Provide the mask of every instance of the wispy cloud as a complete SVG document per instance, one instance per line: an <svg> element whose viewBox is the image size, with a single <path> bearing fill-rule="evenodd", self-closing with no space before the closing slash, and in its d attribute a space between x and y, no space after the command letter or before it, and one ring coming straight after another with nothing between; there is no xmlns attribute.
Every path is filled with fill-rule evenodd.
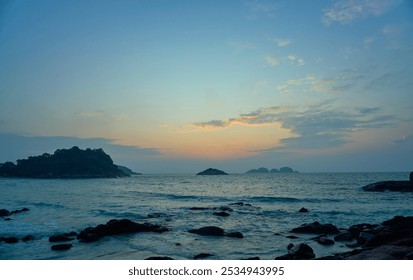
<svg viewBox="0 0 413 280"><path fill-rule="evenodd" d="M384 14L394 5L401 2L398 0L343 0L339 1L336 1L332 7L323 10L323 14L322 19L323 23L328 26L336 22L342 24L348 24L353 22L357 20L363 19L369 16L380 16Z"/></svg>
<svg viewBox="0 0 413 280"><path fill-rule="evenodd" d="M269 1L265 1L255 0L256 1L251 1L247 2L248 13L247 18L252 20L261 17L261 16L272 17L275 15L275 10L277 9L277 5L274 3Z"/></svg>
<svg viewBox="0 0 413 280"><path fill-rule="evenodd" d="M300 66L304 65L305 63L305 61L301 58L299 58L293 55L289 55L288 57L287 55L287 58L290 62L295 64L295 63Z"/></svg>
<svg viewBox="0 0 413 280"><path fill-rule="evenodd" d="M269 150L286 151L326 148L339 146L350 141L350 137L353 132L359 131L370 128L378 128L391 126L397 119L395 116L387 115L378 107L369 107L349 108L336 106L334 100L330 100L313 106L301 107L270 107L262 108L247 114L241 114L237 117L224 120L217 120L193 123L192 127L206 131L215 131L224 129L234 126L262 126L281 125L281 128L290 130L292 137L281 139L281 144Z"/></svg>
<svg viewBox="0 0 413 280"><path fill-rule="evenodd" d="M291 39L282 38L272 37L268 37L268 40L274 43L279 47L284 47L289 45L293 42L292 41Z"/></svg>
<svg viewBox="0 0 413 280"><path fill-rule="evenodd" d="M271 66L275 66L279 64L279 60L275 57L271 55L267 55L265 59L266 59L267 64Z"/></svg>

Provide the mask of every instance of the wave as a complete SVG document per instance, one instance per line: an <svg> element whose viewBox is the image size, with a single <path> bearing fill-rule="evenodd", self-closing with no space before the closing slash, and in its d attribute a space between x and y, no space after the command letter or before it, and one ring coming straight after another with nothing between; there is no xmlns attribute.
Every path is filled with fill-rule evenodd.
<svg viewBox="0 0 413 280"><path fill-rule="evenodd" d="M117 218L122 218L141 219L145 219L148 217L143 215L142 215L132 212L116 212L103 210L99 209L100 210L92 210L91 212L97 216L101 216Z"/></svg>

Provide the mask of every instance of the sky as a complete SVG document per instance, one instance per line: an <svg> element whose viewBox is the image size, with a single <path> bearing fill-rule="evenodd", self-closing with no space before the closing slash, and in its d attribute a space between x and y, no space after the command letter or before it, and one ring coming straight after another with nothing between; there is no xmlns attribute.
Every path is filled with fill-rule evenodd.
<svg viewBox="0 0 413 280"><path fill-rule="evenodd" d="M325 0L321 1L275 0L180 1L164 0L85 0L0 0L0 163L73 146L84 148L103 148L117 164L121 164L143 173L191 173L214 167L232 173L242 173L257 167L277 168L288 166L302 172L413 171L413 0Z"/></svg>

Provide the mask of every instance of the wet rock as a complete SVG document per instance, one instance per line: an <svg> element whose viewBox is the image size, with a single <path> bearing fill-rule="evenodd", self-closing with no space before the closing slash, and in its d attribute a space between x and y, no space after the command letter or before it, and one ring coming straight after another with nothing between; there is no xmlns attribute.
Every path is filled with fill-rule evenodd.
<svg viewBox="0 0 413 280"><path fill-rule="evenodd" d="M0 209L0 217L5 217L11 215L10 211L9 211L6 209Z"/></svg>
<svg viewBox="0 0 413 280"><path fill-rule="evenodd" d="M243 234L240 232L233 232L229 233L225 235L226 237L237 238L244 238Z"/></svg>
<svg viewBox="0 0 413 280"><path fill-rule="evenodd" d="M166 256L151 256L153 257L149 257L144 260L173 260L173 258Z"/></svg>
<svg viewBox="0 0 413 280"><path fill-rule="evenodd" d="M301 213L307 213L308 211L308 209L303 207L298 211Z"/></svg>
<svg viewBox="0 0 413 280"><path fill-rule="evenodd" d="M334 245L335 242L333 242L335 241L324 236L322 236L318 238L317 241L319 244L328 246L330 245Z"/></svg>
<svg viewBox="0 0 413 280"><path fill-rule="evenodd" d="M412 181L381 181L383 182L378 182L367 185L362 188L364 191L377 192L393 191L396 192L413 192L413 185Z"/></svg>
<svg viewBox="0 0 413 280"><path fill-rule="evenodd" d="M4 218L4 221L11 221L13 219L9 218Z"/></svg>
<svg viewBox="0 0 413 280"><path fill-rule="evenodd" d="M66 244L59 244L51 246L51 250L59 251L68 250L72 247L72 244L64 243Z"/></svg>
<svg viewBox="0 0 413 280"><path fill-rule="evenodd" d="M283 255L275 258L275 260L305 260L314 259L315 255L312 248L308 245L304 243L302 243L295 245L291 246L292 244L288 246L288 254Z"/></svg>
<svg viewBox="0 0 413 280"><path fill-rule="evenodd" d="M289 243L287 246L287 250L290 250L293 246L294 248L294 244L293 243Z"/></svg>
<svg viewBox="0 0 413 280"><path fill-rule="evenodd" d="M335 226L331 224L321 224L318 222L312 222L314 223L304 224L299 227L292 229L292 232L298 233L302 233L321 234L338 234L339 232L338 228Z"/></svg>
<svg viewBox="0 0 413 280"><path fill-rule="evenodd" d="M349 242L353 240L353 234L351 232L347 231L344 232L339 234L334 237L334 241L341 242Z"/></svg>
<svg viewBox="0 0 413 280"><path fill-rule="evenodd" d="M224 236L224 230L221 228L214 226L205 226L207 227L202 227L198 229L194 229L187 231L190 233L192 233L205 236Z"/></svg>
<svg viewBox="0 0 413 280"><path fill-rule="evenodd" d="M19 210L14 210L9 213L11 214L17 214L18 213L30 211L30 209L28 208L23 208Z"/></svg>
<svg viewBox="0 0 413 280"><path fill-rule="evenodd" d="M252 205L248 203L238 202L234 203L230 203L229 205L245 206L253 207L252 206Z"/></svg>
<svg viewBox="0 0 413 280"><path fill-rule="evenodd" d="M91 242L96 241L105 236L110 236L114 235L134 233L145 232L151 232L160 233L170 230L164 227L147 223L142 224L133 222L133 221L126 219L116 220L118 219L113 219L105 224L101 224L95 227L89 227L81 231L77 237L81 242Z"/></svg>
<svg viewBox="0 0 413 280"><path fill-rule="evenodd" d="M226 206L222 206L218 208L219 210L228 212L232 212L234 210L230 207Z"/></svg>
<svg viewBox="0 0 413 280"><path fill-rule="evenodd" d="M207 207L191 207L190 210L197 211L209 210L211 208Z"/></svg>
<svg viewBox="0 0 413 280"><path fill-rule="evenodd" d="M203 259L210 257L210 256L214 256L213 254L205 253L201 253L193 257L194 260Z"/></svg>
<svg viewBox="0 0 413 280"><path fill-rule="evenodd" d="M214 212L213 215L222 217L226 217L230 215L230 214L224 211L220 211L222 212Z"/></svg>
<svg viewBox="0 0 413 280"><path fill-rule="evenodd" d="M31 235L28 235L22 238L23 243L24 242L32 241L36 239Z"/></svg>
<svg viewBox="0 0 413 280"><path fill-rule="evenodd" d="M353 236L353 238L358 238L359 234L362 232L366 232L370 233L371 232L375 232L375 230L379 225L372 224L366 223L361 223L363 224L358 224L350 226L348 230Z"/></svg>
<svg viewBox="0 0 413 280"><path fill-rule="evenodd" d="M365 244L373 238L374 238L374 235L370 233L365 232L361 232L359 235L358 240L357 238L357 243L361 245L364 245Z"/></svg>
<svg viewBox="0 0 413 280"><path fill-rule="evenodd" d="M4 242L8 244L13 244L18 243L18 238L14 237L0 237L0 242Z"/></svg>
<svg viewBox="0 0 413 280"><path fill-rule="evenodd" d="M241 259L242 260L260 260L260 257L256 256L257 257L253 257Z"/></svg>
<svg viewBox="0 0 413 280"><path fill-rule="evenodd" d="M285 238L292 239L298 239L299 237L293 235L289 235L284 237L287 237Z"/></svg>
<svg viewBox="0 0 413 280"><path fill-rule="evenodd" d="M74 240L74 238L66 235L67 234L56 234L58 235L53 235L49 237L49 242L63 242L70 241Z"/></svg>

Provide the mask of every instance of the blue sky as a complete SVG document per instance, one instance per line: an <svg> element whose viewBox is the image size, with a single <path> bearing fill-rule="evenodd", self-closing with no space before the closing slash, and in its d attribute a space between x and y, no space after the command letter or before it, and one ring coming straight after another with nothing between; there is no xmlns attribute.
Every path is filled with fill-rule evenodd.
<svg viewBox="0 0 413 280"><path fill-rule="evenodd" d="M410 171L413 166L413 102L413 5L411 1L390 0L269 1L62 1L0 0L0 162L77 145L81 147L104 148L116 162L145 173L196 172L211 166L231 172L241 172L261 166L272 168L288 165L302 171Z"/></svg>

